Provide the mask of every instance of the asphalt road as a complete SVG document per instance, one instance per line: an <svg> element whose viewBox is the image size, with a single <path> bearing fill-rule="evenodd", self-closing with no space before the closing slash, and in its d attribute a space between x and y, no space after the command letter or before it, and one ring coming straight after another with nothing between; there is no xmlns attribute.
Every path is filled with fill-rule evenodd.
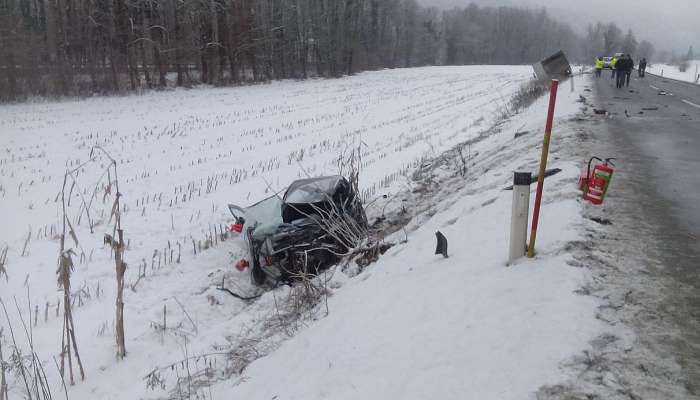
<svg viewBox="0 0 700 400"><path fill-rule="evenodd" d="M700 234L700 86L665 79L647 74L645 78L634 78L629 87L617 90L608 75L597 82L597 96L603 103L597 103L613 115L609 123L611 133L624 139L621 143L636 147L646 155L650 164L654 166L656 181L652 183L657 193L671 201L674 213L690 232Z"/></svg>
<svg viewBox="0 0 700 400"><path fill-rule="evenodd" d="M607 70L602 78L594 79L593 88L596 109L605 109L610 114L601 117L600 131L596 135L596 152L605 157L616 157L616 172L611 189L611 198L603 212L612 216L615 229L621 232L616 255L633 265L625 272L629 278L631 298L644 305L627 318L652 351L665 352L680 365L687 396L700 399L700 86L649 75L638 79L635 72L629 88L617 89Z"/></svg>

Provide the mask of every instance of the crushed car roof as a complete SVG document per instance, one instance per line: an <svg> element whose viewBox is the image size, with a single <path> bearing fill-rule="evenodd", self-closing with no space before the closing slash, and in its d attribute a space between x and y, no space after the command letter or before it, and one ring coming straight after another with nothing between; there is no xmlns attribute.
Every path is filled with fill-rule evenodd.
<svg viewBox="0 0 700 400"><path fill-rule="evenodd" d="M307 203L316 203L326 201L333 196L337 188L347 182L342 176L337 175L335 176L330 176L298 180L292 183L287 190L284 197L284 203L296 204Z"/></svg>

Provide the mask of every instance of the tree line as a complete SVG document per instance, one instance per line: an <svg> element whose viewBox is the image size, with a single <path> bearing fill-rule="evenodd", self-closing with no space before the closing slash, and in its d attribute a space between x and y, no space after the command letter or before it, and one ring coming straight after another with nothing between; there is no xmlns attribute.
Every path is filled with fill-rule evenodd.
<svg viewBox="0 0 700 400"><path fill-rule="evenodd" d="M558 22L544 11L504 7L479 7L475 5L444 11L419 5L415 0L0 0L0 100L11 101L31 96L53 96L103 94L201 84L228 85L283 79L302 79L310 77L335 77L373 69L435 65L492 64L530 64L557 50L564 49L574 61L590 56L585 49L586 38L578 35L567 25Z"/></svg>
<svg viewBox="0 0 700 400"><path fill-rule="evenodd" d="M631 55L637 59L645 58L650 59L655 55L656 51L653 45L647 40L638 41L633 31L630 28L626 33L614 23L605 24L598 22L587 27L584 41L586 58L591 60L599 56L611 56L615 53L620 52Z"/></svg>

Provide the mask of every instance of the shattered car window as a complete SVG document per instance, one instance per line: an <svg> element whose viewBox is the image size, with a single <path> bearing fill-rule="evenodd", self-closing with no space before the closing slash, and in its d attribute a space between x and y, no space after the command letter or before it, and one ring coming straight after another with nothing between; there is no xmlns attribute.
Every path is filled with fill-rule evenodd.
<svg viewBox="0 0 700 400"><path fill-rule="evenodd" d="M282 201L279 197L275 195L259 202L245 209L245 217L248 223L255 227L253 234L255 236L265 235L274 233L278 226L283 223L282 219L281 210Z"/></svg>

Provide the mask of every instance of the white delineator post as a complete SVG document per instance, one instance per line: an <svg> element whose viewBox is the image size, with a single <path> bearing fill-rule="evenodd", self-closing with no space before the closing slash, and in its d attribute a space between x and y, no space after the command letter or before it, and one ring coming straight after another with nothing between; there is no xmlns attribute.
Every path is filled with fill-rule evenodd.
<svg viewBox="0 0 700 400"><path fill-rule="evenodd" d="M529 217L529 205L531 178L532 174L529 172L514 172L513 194L511 224L509 258L509 264L526 254L527 248L527 232Z"/></svg>

